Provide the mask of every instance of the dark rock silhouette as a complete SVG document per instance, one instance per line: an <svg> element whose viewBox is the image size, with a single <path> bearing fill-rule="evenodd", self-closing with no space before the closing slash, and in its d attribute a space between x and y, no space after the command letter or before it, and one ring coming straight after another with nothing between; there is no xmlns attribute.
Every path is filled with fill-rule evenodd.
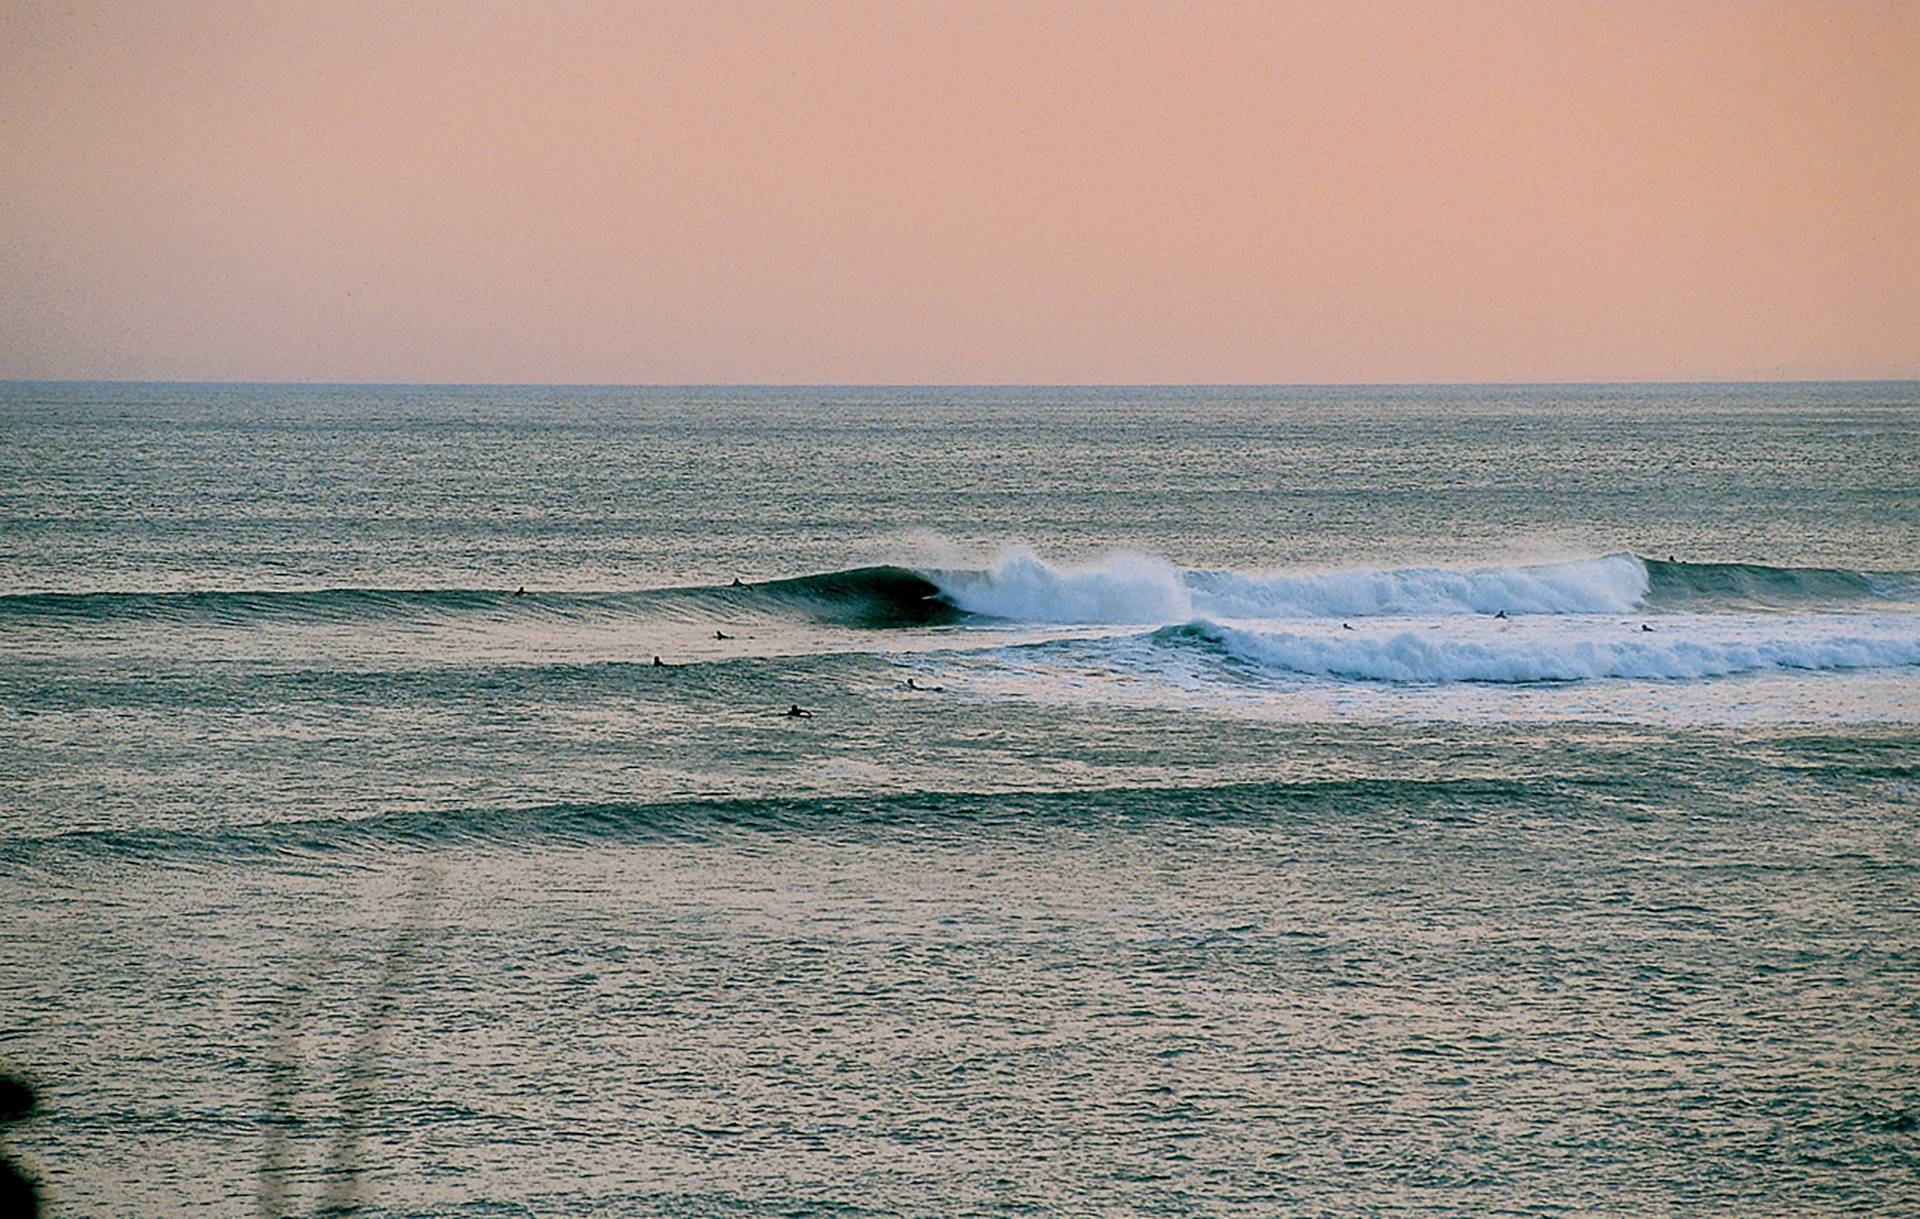
<svg viewBox="0 0 1920 1219"><path fill-rule="evenodd" d="M0 1156L0 1216L17 1216L23 1219L35 1219L39 1214L37 1183L8 1159ZM32 1088L20 1079L0 1074L0 1123L10 1123L27 1117L35 1107L36 1101Z"/></svg>

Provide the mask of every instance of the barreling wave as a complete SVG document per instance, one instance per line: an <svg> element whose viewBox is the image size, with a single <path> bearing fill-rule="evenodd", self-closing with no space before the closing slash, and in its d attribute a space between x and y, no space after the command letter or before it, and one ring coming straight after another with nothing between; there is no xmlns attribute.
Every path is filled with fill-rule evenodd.
<svg viewBox="0 0 1920 1219"><path fill-rule="evenodd" d="M1813 639L1711 640L1599 640L1575 638L1484 641L1440 639L1409 631L1387 636L1320 637L1288 632L1259 632L1200 620L1155 631L1150 638L1156 645L1204 647L1232 659L1278 673L1353 681L1430 684L1570 682L1611 678L1666 681L1694 680L1767 670L1837 670L1920 666L1920 637L1904 638L1839 636Z"/></svg>

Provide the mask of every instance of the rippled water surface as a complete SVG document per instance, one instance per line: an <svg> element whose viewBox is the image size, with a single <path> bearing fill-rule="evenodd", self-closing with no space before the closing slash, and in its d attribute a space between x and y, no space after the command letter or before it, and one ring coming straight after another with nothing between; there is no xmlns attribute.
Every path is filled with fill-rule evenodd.
<svg viewBox="0 0 1920 1219"><path fill-rule="evenodd" d="M709 390L0 385L0 1059L37 1080L44 1107L8 1144L45 1183L50 1214L687 1215L1916 1214L1920 1193L1920 389L1907 385L1228 390Z"/></svg>

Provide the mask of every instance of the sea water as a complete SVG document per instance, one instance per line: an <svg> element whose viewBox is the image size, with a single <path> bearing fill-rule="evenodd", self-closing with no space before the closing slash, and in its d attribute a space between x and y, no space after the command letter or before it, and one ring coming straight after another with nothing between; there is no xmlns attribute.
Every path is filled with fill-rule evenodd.
<svg viewBox="0 0 1920 1219"><path fill-rule="evenodd" d="M8 1137L57 1216L359 1212L386 1216L1916 1214L1920 1197L1920 388L1910 384L1290 389L632 389L10 384L0 395L0 1060L36 1081L42 1112Z"/></svg>

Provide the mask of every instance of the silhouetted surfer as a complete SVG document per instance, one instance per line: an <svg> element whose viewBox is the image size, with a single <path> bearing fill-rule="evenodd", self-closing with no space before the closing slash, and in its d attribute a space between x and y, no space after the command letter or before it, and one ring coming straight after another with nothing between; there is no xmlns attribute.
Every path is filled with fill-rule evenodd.
<svg viewBox="0 0 1920 1219"><path fill-rule="evenodd" d="M659 655L653 656L652 667L661 668L667 667Z"/></svg>
<svg viewBox="0 0 1920 1219"><path fill-rule="evenodd" d="M1350 631L1354 630L1350 623L1342 622L1342 629L1345 630Z"/></svg>
<svg viewBox="0 0 1920 1219"><path fill-rule="evenodd" d="M521 596L525 595L526 589L522 586L516 589L515 596Z"/></svg>
<svg viewBox="0 0 1920 1219"><path fill-rule="evenodd" d="M1497 612L1493 615L1494 618L1502 620L1507 619L1508 615L1504 609Z"/></svg>
<svg viewBox="0 0 1920 1219"><path fill-rule="evenodd" d="M906 682L906 687L910 690L920 692L944 692L944 687L938 686L930 687L918 685L914 678L909 677Z"/></svg>
<svg viewBox="0 0 1920 1219"><path fill-rule="evenodd" d="M801 708L795 703L784 715L787 718L813 718L813 713Z"/></svg>
<svg viewBox="0 0 1920 1219"><path fill-rule="evenodd" d="M729 640L734 638L717 629L714 633L714 638L717 640Z"/></svg>
<svg viewBox="0 0 1920 1219"><path fill-rule="evenodd" d="M1647 624L1642 623L1640 628L1642 632L1651 633L1654 628Z"/></svg>
<svg viewBox="0 0 1920 1219"><path fill-rule="evenodd" d="M730 587L737 588L742 588L747 587L737 575L732 581Z"/></svg>

